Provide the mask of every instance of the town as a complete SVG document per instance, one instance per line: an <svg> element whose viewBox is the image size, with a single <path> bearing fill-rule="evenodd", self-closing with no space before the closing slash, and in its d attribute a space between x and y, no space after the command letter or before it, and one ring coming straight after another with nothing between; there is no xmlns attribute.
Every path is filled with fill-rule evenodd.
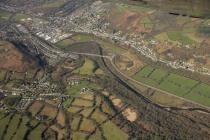
<svg viewBox="0 0 210 140"><path fill-rule="evenodd" d="M190 1L161 1L153 2L149 0L61 0L41 0L37 1L31 0L8 0L0 2L0 133L0 139L5 140L64 140L132 140L136 139L147 140L177 139L184 140L208 140L210 136L210 124L209 120L210 110L210 63L209 48L210 22L207 15L202 15L203 11L196 12L192 11L201 5L197 3L186 4ZM178 11L193 5L188 12ZM178 7L169 7L171 2ZM187 7L180 7L180 3Z"/></svg>

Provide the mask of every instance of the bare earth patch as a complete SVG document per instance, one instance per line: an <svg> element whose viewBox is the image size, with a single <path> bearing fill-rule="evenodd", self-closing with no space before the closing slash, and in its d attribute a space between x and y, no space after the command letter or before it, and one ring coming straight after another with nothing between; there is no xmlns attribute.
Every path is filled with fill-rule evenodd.
<svg viewBox="0 0 210 140"><path fill-rule="evenodd" d="M134 111L136 110L130 107L128 107L122 111L122 115L129 121L132 122L136 121L136 120L138 116L136 111ZM109 99L112 101L113 105L120 109L121 108L126 104L120 99L115 96L111 95Z"/></svg>
<svg viewBox="0 0 210 140"><path fill-rule="evenodd" d="M133 109L128 107L128 108L125 109L122 113L124 117L127 117L125 118L131 122L134 122L137 118L138 117L136 111Z"/></svg>
<svg viewBox="0 0 210 140"><path fill-rule="evenodd" d="M50 118L55 118L57 113L57 108L49 104L45 103L45 106L40 114L43 115L48 116Z"/></svg>
<svg viewBox="0 0 210 140"><path fill-rule="evenodd" d="M129 76L131 76L138 72L141 67L143 67L144 63L139 59L137 55L130 50L125 53L119 56L116 56L115 61L114 59L115 63L114 61L115 64L119 69L121 71Z"/></svg>
<svg viewBox="0 0 210 140"><path fill-rule="evenodd" d="M147 14L143 12L131 11L126 11L119 13L120 12L115 10L117 9L113 9L109 17L110 22L112 23L113 27L115 27L123 31L128 32L145 33L150 33L152 29L147 27L145 27L145 25L140 23L140 20L147 15Z"/></svg>
<svg viewBox="0 0 210 140"><path fill-rule="evenodd" d="M64 111L60 110L59 111L59 112L57 116L57 120L58 124L60 124L63 128L65 125L65 119L66 119Z"/></svg>
<svg viewBox="0 0 210 140"><path fill-rule="evenodd" d="M0 69L4 69L19 72L24 72L28 69L31 68L35 68L37 64L36 65L36 61L31 58L27 58L13 45L7 42L0 42Z"/></svg>

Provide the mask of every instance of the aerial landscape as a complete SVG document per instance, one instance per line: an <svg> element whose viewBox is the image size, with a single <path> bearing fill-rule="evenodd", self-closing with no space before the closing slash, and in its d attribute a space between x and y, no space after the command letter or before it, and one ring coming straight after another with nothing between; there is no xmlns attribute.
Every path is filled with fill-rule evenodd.
<svg viewBox="0 0 210 140"><path fill-rule="evenodd" d="M210 140L210 0L0 0L0 140Z"/></svg>

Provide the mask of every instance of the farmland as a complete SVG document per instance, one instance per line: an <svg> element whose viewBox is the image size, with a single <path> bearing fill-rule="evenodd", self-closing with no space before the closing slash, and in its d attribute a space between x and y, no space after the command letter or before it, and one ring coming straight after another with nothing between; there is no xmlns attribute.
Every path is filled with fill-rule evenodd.
<svg viewBox="0 0 210 140"><path fill-rule="evenodd" d="M104 134L107 139L107 140L118 139L123 140L127 140L128 138L128 136L119 129L112 123L110 122L105 123L103 126L102 126L104 130L104 133L106 134Z"/></svg>
<svg viewBox="0 0 210 140"><path fill-rule="evenodd" d="M174 31L172 32L168 32L167 34L170 40L171 39L173 41L177 41L184 44L184 45L191 44L195 43L195 41L191 40L191 39L184 35L182 34L184 33Z"/></svg>
<svg viewBox="0 0 210 140"><path fill-rule="evenodd" d="M96 85L96 84L86 81L80 81L77 85L73 86L71 86L67 87L67 94L71 96L70 97L67 101L64 102L64 106L66 106L66 107L70 105L73 101L74 98L79 96L82 92L82 89L87 89L92 90L99 89L101 88ZM74 104L77 104L78 101L76 101L78 100L74 101ZM86 102L88 101L83 101Z"/></svg>
<svg viewBox="0 0 210 140"><path fill-rule="evenodd" d="M75 41L70 38L66 39L65 39L57 43L56 44L57 47L61 48L61 49L66 47L74 43Z"/></svg>
<svg viewBox="0 0 210 140"><path fill-rule="evenodd" d="M160 41L168 41L176 43L180 43L184 45L192 45L197 43L198 39L199 38L194 36L193 38L192 34L196 33L196 31L194 28L193 30L188 28L187 30L186 27L184 31L175 31L163 32L158 35L155 36L156 39Z"/></svg>
<svg viewBox="0 0 210 140"><path fill-rule="evenodd" d="M152 12L153 10L145 5L141 4L137 5L117 4L116 4L109 16L108 19L111 23L114 30L120 30L124 32L137 33L150 33L153 27L154 23L154 22L150 17L148 13Z"/></svg>
<svg viewBox="0 0 210 140"><path fill-rule="evenodd" d="M95 130L97 123L92 115L94 111L94 109L99 107L101 103L100 103L96 105L97 100L96 99L96 95L86 92L88 93L79 94L74 98L73 102L68 109L68 110L71 115L71 117L70 122L67 123L65 120L67 119L66 112L67 111L63 110L55 111L58 110L54 107L52 107L52 104L45 103L44 107L42 107L43 102L35 101L31 106L34 108L36 106L40 108L39 111L36 115L37 118L39 116L41 119L43 115L43 117L42 122L43 120L46 124L47 123L53 120L53 118L57 120L55 125L50 126L51 130L52 129L59 133L58 137L60 138L65 137L66 128L68 125L68 123L71 129L75 131L71 132L73 136L73 140L82 139L86 138L89 134L89 137ZM37 124L35 120L30 120L27 117L26 120L31 122L30 123L32 127L33 125L33 129L30 132L28 136L30 139L33 138L40 139L44 136L42 134L46 127L45 125L38 123ZM74 108L78 108L79 110L75 112L76 111L72 110ZM97 96L97 98L102 98L98 96ZM63 129L61 131L61 125ZM103 114L101 114L105 116L107 115ZM54 113L49 113L49 112L53 112ZM25 130L25 128L22 129ZM51 133L53 132L48 132Z"/></svg>
<svg viewBox="0 0 210 140"><path fill-rule="evenodd" d="M125 49L122 48L109 41L106 41L98 37L92 35L86 34L78 34L74 35L69 38L63 40L55 44L58 47L65 50L70 48L70 45L75 44L73 43L84 42L95 41L101 45L104 49L110 53L116 53L118 54L126 52Z"/></svg>
<svg viewBox="0 0 210 140"><path fill-rule="evenodd" d="M209 97L210 99L209 91L210 93L210 86L205 84L201 84L199 85L191 91L192 92L184 96L187 98L195 101L199 103L203 104L207 106L210 106Z"/></svg>
<svg viewBox="0 0 210 140"><path fill-rule="evenodd" d="M208 94L210 91L210 86L205 84L203 84L198 81L193 80L176 74L168 72L167 70L153 68L152 66L146 66L142 69L134 76L133 77L135 80L140 81L151 86L153 86L173 94L179 96L179 97L183 97L204 105L209 106L210 106L208 96L210 96Z"/></svg>
<svg viewBox="0 0 210 140"><path fill-rule="evenodd" d="M34 124L36 125L38 121L34 120L31 119L26 116L24 116L20 114L5 114L5 116L4 117L0 119L0 127L1 125L0 137L4 139L16 139L14 140L24 139L25 135L26 137L27 130L30 130L30 134L28 138L33 139L35 139L34 138L38 140L41 139L41 133L43 132L43 128L42 130L38 128L33 130L33 132L29 126L29 124L33 126L33 127L37 127L32 124ZM4 131L6 133L1 133ZM2 115L3 111L1 114ZM38 132L39 130L39 134Z"/></svg>
<svg viewBox="0 0 210 140"><path fill-rule="evenodd" d="M77 140L80 139L82 140L88 137L91 139L98 138L96 139L101 139L103 134L106 138L107 139L111 139L112 137L117 138L129 139L126 133L122 130L117 127L112 119L109 119L110 116L112 116L118 112L113 111L113 109L111 106L110 102L104 99L104 95L100 94L97 94L93 92L87 91L84 92L76 95L69 106L65 106L69 112L73 114L73 118L70 122L71 129L75 131L74 133L73 131L73 140ZM114 130L111 134L110 131L111 129L115 129ZM97 127L101 124L101 128ZM118 136L119 132L122 136ZM114 96L112 95L110 94L110 96ZM83 87L85 87L84 84Z"/></svg>
<svg viewBox="0 0 210 140"><path fill-rule="evenodd" d="M1 10L0 11L0 22L9 20L9 19L12 14L8 12Z"/></svg>
<svg viewBox="0 0 210 140"><path fill-rule="evenodd" d="M79 68L74 71L74 73L80 74L83 75L92 75L93 74L95 69L95 65L94 62L89 59L87 59L86 57L85 62L82 67Z"/></svg>
<svg viewBox="0 0 210 140"><path fill-rule="evenodd" d="M57 2L59 1L50 2L46 2L43 6L42 4L41 8L56 8L60 7L65 4L65 0L60 0L62 1Z"/></svg>
<svg viewBox="0 0 210 140"><path fill-rule="evenodd" d="M209 33L210 21L201 17L193 17L186 15L177 15L143 0L37 0L0 0L0 8L6 11L0 11L0 130L0 140L165 140L207 140L210 135L209 109L210 105L210 78L206 74L210 73L210 48Z"/></svg>
<svg viewBox="0 0 210 140"><path fill-rule="evenodd" d="M17 14L13 17L15 21L19 21L19 22L27 19L28 18L32 18L28 15L24 14Z"/></svg>

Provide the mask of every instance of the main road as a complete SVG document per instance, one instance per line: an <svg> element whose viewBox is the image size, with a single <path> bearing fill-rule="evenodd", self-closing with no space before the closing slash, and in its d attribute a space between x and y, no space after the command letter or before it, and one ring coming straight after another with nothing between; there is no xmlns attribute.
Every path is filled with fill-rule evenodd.
<svg viewBox="0 0 210 140"><path fill-rule="evenodd" d="M63 58L63 56L67 57L71 57L75 55L80 55L97 57L101 57L103 62L104 62L104 65L106 65L108 70L117 78L119 79L119 81L125 85L126 85L126 88L128 88L137 95L140 96L143 100L155 105L161 108L165 108L169 110L173 109L177 109L179 108L170 107L166 107L162 105L154 103L147 98L140 94L137 90L130 86L130 83L127 81L129 80L133 82L143 86L168 95L173 96L191 103L198 105L203 108L181 108L183 109L187 109L203 111L203 112L210 113L210 108L206 106L202 105L187 99L180 97L177 96L161 89L148 85L139 81L137 81L126 75L117 68L113 61L113 60L115 57L115 55L111 56L104 55L103 52L102 48L100 46L97 42L95 42L97 45L99 50L98 54L94 54L82 52L70 52L70 51L66 53L59 49L55 47L51 44L46 42L35 36L33 36L32 39L26 39L30 42L37 42L38 46L35 46L38 48L42 50L44 49L48 51L42 51L43 54L47 56L55 55L58 56L62 55ZM107 64L105 60L105 59L109 60L110 64ZM18 30L15 31L21 32L18 28L14 28ZM27 36L22 36L22 38L25 38ZM45 53L49 53L50 55L46 55ZM110 66L111 64L111 68Z"/></svg>
<svg viewBox="0 0 210 140"><path fill-rule="evenodd" d="M101 54L84 53L78 52L71 52L74 54L86 56L99 57L104 59L104 58L109 60L112 66L117 72L119 74L123 77L125 78L122 78L133 82L137 84L151 89L168 95L178 98L185 101L196 105L201 107L203 108L198 108L182 107L183 108L165 106L160 104L155 103L160 107L162 107L169 110L173 109L176 110L194 110L205 113L209 113L210 115L210 107L205 106L196 102L192 101L182 97L177 96L171 93L155 87L149 85L142 82L136 80L128 76L119 70L116 65L115 66L113 59L114 61L115 55L111 56L109 56ZM151 101L150 102L151 104Z"/></svg>

